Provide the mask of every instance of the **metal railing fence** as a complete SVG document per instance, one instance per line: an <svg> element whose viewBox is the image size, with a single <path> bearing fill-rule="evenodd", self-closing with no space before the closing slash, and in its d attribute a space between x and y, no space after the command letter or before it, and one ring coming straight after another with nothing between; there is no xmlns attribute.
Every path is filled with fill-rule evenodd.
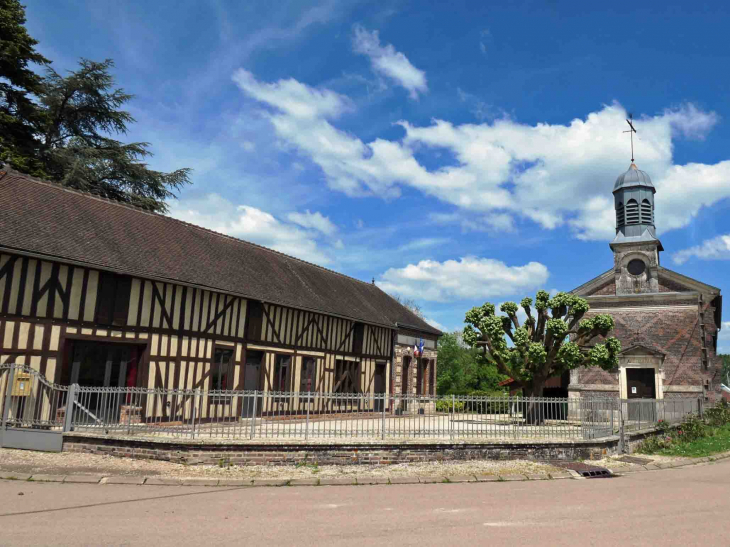
<svg viewBox="0 0 730 547"><path fill-rule="evenodd" d="M50 383L40 374L25 365L0 365L0 407L3 427L36 428L115 435L203 439L308 441L340 439L390 440L409 439L455 441L486 439L503 440L566 440L597 439L655 427L660 420L673 424L685 420L690 414L702 414L702 399L626 400L607 397L536 398L501 396L431 396L372 394L293 392L228 391L63 386Z"/></svg>
<svg viewBox="0 0 730 547"><path fill-rule="evenodd" d="M703 400L700 396L690 398L656 399L626 399L621 401L621 411L624 418L624 431L633 432L655 428L661 422L671 425L682 423L691 415L703 415Z"/></svg>
<svg viewBox="0 0 730 547"><path fill-rule="evenodd" d="M573 439L606 437L615 434L618 400L589 399L459 396L446 397L376 394L177 390L133 388L100 388L76 387L73 393L74 402L71 426L77 431L183 437L198 439L271 439L304 440L341 438L362 439L434 438L457 440L481 438L506 439Z"/></svg>
<svg viewBox="0 0 730 547"><path fill-rule="evenodd" d="M64 427L65 411L68 405L68 397L69 387L48 382L44 377L29 367L22 365L1 365L0 370L0 414L2 421L2 430L11 427L34 429L55 429Z"/></svg>

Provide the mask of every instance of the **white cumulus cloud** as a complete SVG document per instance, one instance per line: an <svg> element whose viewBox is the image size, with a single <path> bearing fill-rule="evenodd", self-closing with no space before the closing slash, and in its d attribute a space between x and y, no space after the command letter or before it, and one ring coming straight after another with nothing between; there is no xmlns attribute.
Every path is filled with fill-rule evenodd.
<svg viewBox="0 0 730 547"><path fill-rule="evenodd" d="M390 44L381 47L378 31L370 32L361 26L357 24L354 28L353 47L355 52L369 57L373 71L394 81L406 89L412 99L417 99L419 93L426 93L428 89L425 72L415 67L403 53L399 52Z"/></svg>
<svg viewBox="0 0 730 547"><path fill-rule="evenodd" d="M335 118L350 107L350 102L348 98L330 90L325 89L319 90L301 83L291 78L273 83L264 83L256 80L252 74L244 69L240 69L235 72L233 79L249 96L276 107L285 113L295 118L313 119L320 118Z"/></svg>
<svg viewBox="0 0 730 547"><path fill-rule="evenodd" d="M721 235L705 241L700 245L681 250L672 255L672 260L678 264L682 264L693 257L706 260L721 259L730 259L730 234L725 235Z"/></svg>
<svg viewBox="0 0 730 547"><path fill-rule="evenodd" d="M673 129L686 138L698 140L704 140L706 135L710 132L719 121L719 116L714 112L705 112L701 110L694 105L690 103L681 106L676 109L669 109L665 110L665 116L669 119Z"/></svg>
<svg viewBox="0 0 730 547"><path fill-rule="evenodd" d="M530 290L543 286L549 276L548 268L539 262L530 262L522 266L509 266L498 260L474 257L464 257L457 260L449 260L442 262L426 260L400 268L389 268L376 283L386 292L429 301L445 302L466 299L488 298L517 293L524 290Z"/></svg>
<svg viewBox="0 0 730 547"><path fill-rule="evenodd" d="M435 320L430 318L425 318L425 321L430 325L439 330L443 332L447 332L450 330L442 324Z"/></svg>
<svg viewBox="0 0 730 547"><path fill-rule="evenodd" d="M303 213L294 212L287 215L288 220L305 228L318 230L324 234L330 236L334 235L338 230L337 226L327 217L318 212L311 213L308 209Z"/></svg>
<svg viewBox="0 0 730 547"><path fill-rule="evenodd" d="M323 233L319 226L309 230L303 229L296 223L286 222L263 210L247 205L237 205L217 194L209 194L203 198L194 200L189 199L170 202L170 215L174 218L218 232L261 245L304 260L322 265L332 263L333 248L339 248L342 244L339 240L331 242L321 237ZM317 214L324 220L329 221L319 213L312 214L307 211L302 218L317 218Z"/></svg>
<svg viewBox="0 0 730 547"><path fill-rule="evenodd" d="M616 102L564 125L541 123L530 126L505 117L478 124L456 124L435 118L430 125L418 126L403 120L397 122L405 133L399 141L377 138L368 143L334 126L332 120L349 107L346 97L286 79L271 84L258 82L249 72L236 79L244 92L275 109L269 116L278 137L320 166L330 187L351 196L374 195L389 199L399 197L401 186L411 186L481 220L474 224L464 224L464 229L515 230L515 218L529 219L548 230L567 224L579 239L611 239L615 234L612 189L616 177L629 166L627 136L622 133L627 112ZM639 116L634 120L639 132L634 139L638 166L649 173L657 190L656 221L658 232L686 226L701 208L730 196L730 159L714 164L673 164L673 139L683 136L700 138L710 131L718 117L689 104L651 116ZM448 154L455 161L442 167L428 168L418 158L428 154ZM299 105L297 101L312 101L312 106Z"/></svg>

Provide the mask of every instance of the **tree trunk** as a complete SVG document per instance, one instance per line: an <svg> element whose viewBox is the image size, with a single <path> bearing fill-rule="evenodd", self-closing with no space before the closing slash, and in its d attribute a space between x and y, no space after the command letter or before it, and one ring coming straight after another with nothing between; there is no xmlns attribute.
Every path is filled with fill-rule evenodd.
<svg viewBox="0 0 730 547"><path fill-rule="evenodd" d="M545 419L545 403L537 402L533 400L525 401L524 408L524 419L526 425L539 425L543 423ZM534 378L531 384L525 387L523 391L525 397L534 398L542 397L546 379L542 378Z"/></svg>

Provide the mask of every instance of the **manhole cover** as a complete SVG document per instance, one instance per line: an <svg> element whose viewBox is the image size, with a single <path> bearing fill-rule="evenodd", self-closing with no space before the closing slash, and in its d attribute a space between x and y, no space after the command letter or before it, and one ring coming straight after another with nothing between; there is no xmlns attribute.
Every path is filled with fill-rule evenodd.
<svg viewBox="0 0 730 547"><path fill-rule="evenodd" d="M554 465L575 471L586 478L608 478L613 476L611 472L607 469L602 467L587 464L579 462L555 462Z"/></svg>
<svg viewBox="0 0 730 547"><path fill-rule="evenodd" d="M648 459L635 457L631 456L624 456L616 460L627 463L643 465L647 464L652 463L652 460Z"/></svg>

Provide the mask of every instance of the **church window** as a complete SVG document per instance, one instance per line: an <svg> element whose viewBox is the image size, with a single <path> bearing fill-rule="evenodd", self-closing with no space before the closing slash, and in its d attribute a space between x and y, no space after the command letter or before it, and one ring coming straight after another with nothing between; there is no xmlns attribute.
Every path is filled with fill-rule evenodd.
<svg viewBox="0 0 730 547"><path fill-rule="evenodd" d="M627 264L627 269L630 274L638 276L644 273L646 267L644 262L639 259L633 259Z"/></svg>
<svg viewBox="0 0 730 547"><path fill-rule="evenodd" d="M648 199L644 199L641 204L641 222L645 224L649 224L653 223L652 216L652 208L651 204Z"/></svg>
<svg viewBox="0 0 730 547"><path fill-rule="evenodd" d="M623 203L619 202L616 208L616 219L617 227L622 227L624 224L624 208Z"/></svg>
<svg viewBox="0 0 730 547"><path fill-rule="evenodd" d="M630 199L626 205L626 224L630 225L635 224L639 224L640 220L639 215L639 207L637 201L634 199Z"/></svg>

